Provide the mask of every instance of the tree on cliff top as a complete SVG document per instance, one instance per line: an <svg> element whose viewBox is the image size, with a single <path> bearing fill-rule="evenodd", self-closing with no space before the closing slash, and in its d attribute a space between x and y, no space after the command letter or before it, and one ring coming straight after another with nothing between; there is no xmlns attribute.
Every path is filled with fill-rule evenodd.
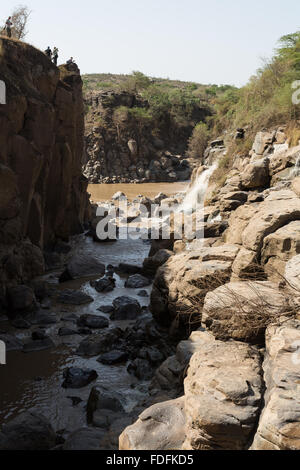
<svg viewBox="0 0 300 470"><path fill-rule="evenodd" d="M19 40L23 40L26 36L28 32L26 28L31 14L33 12L25 5L20 5L16 7L11 15L13 26L12 33L13 37ZM5 28L6 27L3 27L3 32Z"/></svg>

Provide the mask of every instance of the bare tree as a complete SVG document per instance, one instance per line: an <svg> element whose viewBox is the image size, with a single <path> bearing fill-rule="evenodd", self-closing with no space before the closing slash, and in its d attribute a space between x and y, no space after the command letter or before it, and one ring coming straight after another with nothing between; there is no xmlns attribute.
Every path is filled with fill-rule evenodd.
<svg viewBox="0 0 300 470"><path fill-rule="evenodd" d="M26 29L29 19L30 16L32 12L27 6L23 5L18 5L15 9L12 14L13 32L13 36L18 39L21 40L25 38L28 32Z"/></svg>

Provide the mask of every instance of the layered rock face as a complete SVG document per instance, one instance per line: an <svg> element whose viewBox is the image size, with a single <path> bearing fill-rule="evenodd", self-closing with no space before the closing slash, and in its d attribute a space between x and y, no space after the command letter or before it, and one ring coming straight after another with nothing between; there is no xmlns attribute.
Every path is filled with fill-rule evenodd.
<svg viewBox="0 0 300 470"><path fill-rule="evenodd" d="M166 182L185 181L189 179L197 162L184 157L188 140L192 132L193 126L180 127L169 117L168 122L158 123L159 135L153 133L153 123L143 115L149 107L149 103L137 94L125 92L98 92L94 91L88 93L85 99L86 109L86 161L84 173L91 183ZM204 120L209 111L200 107L194 110L195 123Z"/></svg>
<svg viewBox="0 0 300 470"><path fill-rule="evenodd" d="M0 79L6 83L7 104L0 106L0 279L1 286L24 282L43 272L44 264L42 253L43 248L51 246L57 239L67 240L70 235L82 231L83 225L89 214L89 202L87 192L87 181L81 173L83 150L84 120L81 77L78 69L69 70L63 66L59 69L52 64L44 54L29 45L11 40L0 39Z"/></svg>
<svg viewBox="0 0 300 470"><path fill-rule="evenodd" d="M260 132L256 137L250 154L233 156L233 168L228 174L223 188L209 190L209 198L202 214L205 239L181 240L173 243L173 254L157 271L151 296L151 310L156 320L185 340L179 343L176 354L167 359L157 370L150 387L151 394L158 397L163 390L173 401L174 413L170 419L171 402L162 403L149 410L149 422L145 422L146 411L135 424L124 431L120 439L122 449L146 448L139 438L151 421L151 445L159 449L159 441L175 443L173 431L184 426L184 443L175 448L187 450L300 450L299 391L300 309L300 207L298 165L300 147L289 148L284 128L273 130ZM225 152L218 140L205 154L213 159ZM164 423L172 422L172 428L162 428L156 417L158 410ZM228 228L222 233L216 232L216 224L225 224ZM182 412L176 423L179 396ZM187 341L186 332L198 328Z"/></svg>

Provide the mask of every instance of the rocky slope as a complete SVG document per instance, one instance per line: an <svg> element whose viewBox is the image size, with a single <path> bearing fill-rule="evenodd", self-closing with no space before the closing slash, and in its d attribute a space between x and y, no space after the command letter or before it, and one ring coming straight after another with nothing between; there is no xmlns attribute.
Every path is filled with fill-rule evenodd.
<svg viewBox="0 0 300 470"><path fill-rule="evenodd" d="M78 69L63 66L59 69L51 63L43 53L28 45L17 41L0 38L0 79L5 82L7 91L7 104L0 106L0 279L2 299L6 286L23 284L44 271L43 249L50 247L58 240L67 240L70 235L80 232L89 215L89 202L87 192L87 182L81 170L83 151L84 119L81 76Z"/></svg>
<svg viewBox="0 0 300 470"><path fill-rule="evenodd" d="M94 90L85 93L86 115L86 128L85 132L86 152L86 163L84 169L84 173L91 183L166 182L184 181L189 179L194 168L199 163L185 157L188 140L196 123L205 119L210 113L208 107L200 104L194 105L189 119L183 124L178 124L168 111L163 118L152 119L148 114L149 109L149 102L137 93L122 91L98 91Z"/></svg>
<svg viewBox="0 0 300 470"><path fill-rule="evenodd" d="M120 438L120 448L124 450L142 449L163 450L177 449L192 450L246 450L300 450L299 380L300 304L300 278L299 273L300 235L299 146L289 148L283 127L257 134L250 153L231 155L233 163L222 188L216 186L213 178L202 217L206 239L172 241L173 254L157 271L151 298L151 309L156 320L184 339L191 329L197 329L188 340L179 344L175 355L167 359L157 371L150 388L153 397L165 391L171 401L156 404L141 414L137 422L125 430ZM227 153L222 140L207 148L206 157L210 162ZM156 241L155 252L160 248Z"/></svg>

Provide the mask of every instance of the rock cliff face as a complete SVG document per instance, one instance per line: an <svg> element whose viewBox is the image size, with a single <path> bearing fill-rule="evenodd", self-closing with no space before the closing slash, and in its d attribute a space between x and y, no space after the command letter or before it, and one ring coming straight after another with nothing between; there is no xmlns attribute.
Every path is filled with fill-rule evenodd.
<svg viewBox="0 0 300 470"><path fill-rule="evenodd" d="M0 282L3 290L4 286L24 282L43 272L44 265L42 251L45 247L49 247L58 239L67 240L70 235L81 231L89 212L89 201L87 193L87 181L82 174L84 119L81 78L78 69L69 70L63 66L59 69L51 63L43 53L24 43L6 39L0 39L0 79L5 82L7 94L6 105L0 105Z"/></svg>
<svg viewBox="0 0 300 470"><path fill-rule="evenodd" d="M161 122L156 122L156 132L152 120L147 117L148 102L139 95L126 92L108 92L94 91L87 93L85 98L86 110L86 163L84 173L91 183L162 182L184 181L190 179L193 168L199 163L184 157L187 147L187 143L193 129L193 125L179 126L170 115ZM210 113L207 108L196 107L192 117L194 124L204 119Z"/></svg>

